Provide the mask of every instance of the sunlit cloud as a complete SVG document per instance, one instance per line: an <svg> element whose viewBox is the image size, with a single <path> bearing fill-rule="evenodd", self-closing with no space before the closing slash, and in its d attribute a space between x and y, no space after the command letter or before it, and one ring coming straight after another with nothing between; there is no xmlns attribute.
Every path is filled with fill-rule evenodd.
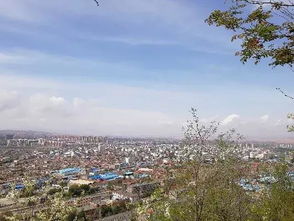
<svg viewBox="0 0 294 221"><path fill-rule="evenodd" d="M269 115L266 114L266 115L261 116L260 118L262 122L265 122L269 120Z"/></svg>
<svg viewBox="0 0 294 221"><path fill-rule="evenodd" d="M223 125L227 125L235 120L240 118L241 117L237 114L232 114L228 116L221 122L222 124Z"/></svg>

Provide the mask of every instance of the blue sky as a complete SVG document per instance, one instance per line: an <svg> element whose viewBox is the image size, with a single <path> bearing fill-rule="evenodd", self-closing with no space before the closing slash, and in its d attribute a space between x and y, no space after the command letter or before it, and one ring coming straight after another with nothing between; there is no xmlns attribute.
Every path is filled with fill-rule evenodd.
<svg viewBox="0 0 294 221"><path fill-rule="evenodd" d="M234 54L239 44L230 42L230 33L220 28L210 27L203 21L213 9L225 7L223 1L211 0L204 1L196 0L101 0L101 5L97 8L92 0L70 0L50 1L28 0L0 1L0 115L1 129L31 129L84 134L130 136L180 137L182 133L182 126L189 117L189 109L194 106L198 109L203 122L214 120L222 122L222 129L234 127L250 139L284 139L292 136L286 130L287 121L286 116L291 110L293 103L279 94L274 88L280 87L289 93L294 94L292 87L294 76L289 68L271 68L264 62L256 66L251 63L243 65Z"/></svg>

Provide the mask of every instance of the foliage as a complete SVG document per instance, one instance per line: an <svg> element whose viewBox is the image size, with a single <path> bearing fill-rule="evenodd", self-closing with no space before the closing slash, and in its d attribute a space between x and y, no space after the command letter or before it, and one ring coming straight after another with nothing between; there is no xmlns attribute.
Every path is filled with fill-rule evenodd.
<svg viewBox="0 0 294 221"><path fill-rule="evenodd" d="M11 217L14 215L10 212L2 212L4 213L0 213L0 221L7 221L8 220L7 217Z"/></svg>
<svg viewBox="0 0 294 221"><path fill-rule="evenodd" d="M294 25L293 21L294 17L294 3L290 0L283 1L281 0L270 0L266 1L260 0L230 0L231 5L228 10L214 10L206 20L209 25L221 26L236 33L232 36L232 41L237 40L237 39L242 41L241 45L242 49L235 54L241 57L241 61L244 63L250 59L254 60L256 64L260 62L261 59L267 58L271 58L271 62L270 65L277 66L282 66L287 65L292 67L294 62Z"/></svg>
<svg viewBox="0 0 294 221"><path fill-rule="evenodd" d="M17 221L28 220L27 214L29 216L29 220L36 221L83 221L87 220L84 211L79 211L74 207L70 205L64 200L62 196L63 196L61 192L57 192L52 195L48 195L48 197L44 204L42 204L43 208L39 208L34 211L34 207L32 207L32 213L35 212L33 217L30 218L30 214L20 213L15 214L11 213L4 214L3 216L0 216L0 220L7 221ZM32 206L36 205L41 206L38 204L36 204L36 198L30 197L27 202L28 206Z"/></svg>
<svg viewBox="0 0 294 221"><path fill-rule="evenodd" d="M233 129L226 132L218 133L219 122L212 121L208 124L204 124L200 121L196 108L191 108L192 120L188 120L186 125L184 128L184 133L185 137L182 143L182 149L184 149L183 158L184 161L191 160L195 160L198 162L206 162L209 160L221 160L220 158L228 157L233 158L237 157L239 153L238 143L243 137ZM213 143L213 139L215 140Z"/></svg>
<svg viewBox="0 0 294 221"><path fill-rule="evenodd" d="M138 215L140 219L155 220L225 220L245 220L249 217L248 206L250 200L241 188L235 181L242 177L242 170L237 169L243 164L238 160L236 149L236 144L232 139L235 135L235 131L231 131L217 135L218 124L213 122L207 126L201 123L197 113L196 109L192 109L192 120L188 121L185 131L185 139L182 145L186 152L186 161L182 161L181 167L174 170L174 175L167 180L165 185L154 193L152 197L144 202L138 210ZM217 139L213 143L212 139Z"/></svg>
<svg viewBox="0 0 294 221"><path fill-rule="evenodd" d="M31 181L26 180L24 183L25 187L22 191L20 197L30 197L35 195L36 185Z"/></svg>
<svg viewBox="0 0 294 221"><path fill-rule="evenodd" d="M53 195L59 192L61 192L62 189L60 188L53 188L49 189L50 190L46 193L49 195Z"/></svg>
<svg viewBox="0 0 294 221"><path fill-rule="evenodd" d="M239 177L236 168L221 163L217 163L213 165L204 165L194 162L190 162L177 172L176 177L173 183L173 188L170 189L165 186L154 193L151 199L148 199L139 210L139 214L145 216L145 219L150 220L235 220L248 220L250 213L249 206L251 202L249 196L235 182Z"/></svg>
<svg viewBox="0 0 294 221"><path fill-rule="evenodd" d="M286 93L280 88L276 88L276 90L280 92L283 96L293 101L294 101L294 97L289 95ZM287 127L289 132L294 132L294 125L288 125ZM294 115L293 113L289 113L291 114L288 114L287 118L290 120L294 120Z"/></svg>
<svg viewBox="0 0 294 221"><path fill-rule="evenodd" d="M72 184L69 188L68 192L71 197L77 197L81 196L83 191L80 187L79 185L75 184L73 186Z"/></svg>
<svg viewBox="0 0 294 221"><path fill-rule="evenodd" d="M194 108L191 109L192 119L188 120L186 125L184 128L184 134L185 138L183 141L183 149L185 149L185 152L183 154L184 160L191 159L195 159L198 161L204 161L206 157L202 154L205 153L213 154L211 147L211 145L208 139L212 137L216 134L218 126L218 123L214 122L211 122L208 126L201 123L197 113L197 110Z"/></svg>
<svg viewBox="0 0 294 221"><path fill-rule="evenodd" d="M287 126L288 128L289 133L290 132L294 132L294 125L289 125ZM294 120L294 114L293 113L290 113L290 115L289 113L287 117L289 118L287 119Z"/></svg>
<svg viewBox="0 0 294 221"><path fill-rule="evenodd" d="M67 196L70 197L78 197L92 194L96 192L98 190L94 188L92 188L88 185L84 184L80 185L74 184L70 186L69 189Z"/></svg>
<svg viewBox="0 0 294 221"><path fill-rule="evenodd" d="M285 220L293 220L294 214L294 190L293 185L286 173L288 169L286 165L276 165L273 175L277 182L267 187L267 185L261 193L248 193L238 184L242 177L244 179L251 177L247 172L248 164L239 159L239 144L240 135L233 130L217 135L217 124L214 122L207 126L202 124L195 109L192 109L192 119L186 128L184 145L198 150L190 151L186 151L187 155L186 161L182 161L179 167L169 171L169 175L163 186L156 191L150 198L144 200L137 208L137 220L166 221L192 221L213 220L218 221L225 220L229 221ZM206 157L213 158L213 161L207 161ZM197 155L191 158L191 154ZM209 154L203 154L204 151ZM211 139L215 139L214 143Z"/></svg>
<svg viewBox="0 0 294 221"><path fill-rule="evenodd" d="M104 217L110 216L127 211L128 210L127 205L125 202L121 202L123 203L118 203L111 205L103 205L101 208L101 216Z"/></svg>
<svg viewBox="0 0 294 221"><path fill-rule="evenodd" d="M268 191L263 193L259 200L252 209L253 214L253 220L283 220L287 221L293 220L294 214L294 186L293 181L290 180L289 176L287 176L287 166L283 164L275 166L274 177L277 177L277 182L271 185L270 186Z"/></svg>
<svg viewBox="0 0 294 221"><path fill-rule="evenodd" d="M60 194L49 200L44 207L45 208L41 212L37 213L33 220L40 221L51 221L55 220L66 221L71 221L76 220L76 218L78 214L77 210L73 207L66 204L66 202L62 199L62 195Z"/></svg>
<svg viewBox="0 0 294 221"><path fill-rule="evenodd" d="M110 190L114 190L114 186L113 182L108 182L107 185L107 189Z"/></svg>

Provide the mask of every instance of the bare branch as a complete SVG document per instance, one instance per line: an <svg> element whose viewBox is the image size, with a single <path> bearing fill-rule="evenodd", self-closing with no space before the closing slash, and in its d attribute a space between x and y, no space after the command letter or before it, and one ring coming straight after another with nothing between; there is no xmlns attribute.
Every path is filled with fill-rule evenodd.
<svg viewBox="0 0 294 221"><path fill-rule="evenodd" d="M99 4L98 0L94 0L94 1L97 5L98 7L99 5Z"/></svg>
<svg viewBox="0 0 294 221"><path fill-rule="evenodd" d="M248 0L243 0L246 2L250 4L263 5L270 5L282 7L294 7L294 5L290 0L289 3L285 3L281 1L274 1L270 0L268 1Z"/></svg>
<svg viewBox="0 0 294 221"><path fill-rule="evenodd" d="M277 88L275 89L284 95L284 96L292 100L294 100L294 97L290 96L284 92L284 91L279 88Z"/></svg>

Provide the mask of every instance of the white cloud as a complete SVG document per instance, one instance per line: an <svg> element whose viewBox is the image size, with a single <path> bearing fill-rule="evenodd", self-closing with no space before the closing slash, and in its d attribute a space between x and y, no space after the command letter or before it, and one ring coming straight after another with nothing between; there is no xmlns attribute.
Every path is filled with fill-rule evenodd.
<svg viewBox="0 0 294 221"><path fill-rule="evenodd" d="M183 109L181 114L177 115L170 111L158 111L159 108L149 109L145 107L136 105L136 108L128 107L121 104L117 105L109 106L109 102L114 103L121 99L132 97L135 94L146 101L150 96L152 100L161 99L157 102L164 104L169 92L156 92L138 88L134 89L121 86L117 88L109 85L108 88L114 93L114 97L107 97L108 103L102 101L99 97L93 98L79 97L77 92L71 91L71 98L66 98L62 92L63 91L71 90L71 87L76 88L77 84L69 87L64 85L63 90L58 92L50 91L42 92L42 81L39 81L39 87L33 92L20 93L20 91L12 90L2 90L0 93L0 129L15 129L52 131L66 133L101 135L131 136L178 137L182 137L182 124L191 117L187 113L188 107ZM261 118L266 119L266 114L261 117L242 119L242 121L237 121L241 117L237 114L231 114L221 121L221 129L226 130L233 127L249 139L271 139L285 137L289 136L286 131L287 119L281 120L277 123L277 118L260 123ZM201 121L206 124L212 120L216 120L220 117L208 115L206 118L201 118ZM93 84L89 87L98 88L101 87ZM126 93L120 98L119 93ZM96 94L102 93L106 87ZM175 105L180 104L177 100ZM200 108L200 116L201 114L203 111Z"/></svg>
<svg viewBox="0 0 294 221"><path fill-rule="evenodd" d="M1 129L31 129L40 130L59 131L73 133L105 135L132 136L170 136L172 135L179 136L179 132L180 124L176 125L171 117L164 113L153 111L148 111L132 109L102 107L97 103L87 99L75 98L71 100L66 100L62 97L53 96L42 94L34 94L29 96L23 95L22 98L23 102L18 103L14 108L18 111L10 112L2 112L0 116L1 125ZM0 108L12 99L8 96L2 97L0 93L0 98L3 97L6 99L0 99ZM13 93L7 92L8 95Z"/></svg>
<svg viewBox="0 0 294 221"><path fill-rule="evenodd" d="M15 107L19 102L19 97L17 92L15 91L0 90L0 112L8 110Z"/></svg>
<svg viewBox="0 0 294 221"><path fill-rule="evenodd" d="M20 56L12 55L8 53L0 53L0 63L4 63L6 64L18 62L18 63L24 59L26 58Z"/></svg>
<svg viewBox="0 0 294 221"><path fill-rule="evenodd" d="M111 37L113 36L106 37L92 36L80 34L81 35L77 35L82 39L85 39L90 40L108 42L121 43L134 46L149 45L180 45L180 42L176 41L173 41L165 39L148 38L136 37L138 38L133 37L119 36Z"/></svg>
<svg viewBox="0 0 294 221"><path fill-rule="evenodd" d="M57 106L60 105L64 104L65 101L64 98L60 97L57 97L53 96L48 99L53 103L53 104Z"/></svg>
<svg viewBox="0 0 294 221"><path fill-rule="evenodd" d="M266 114L266 115L261 116L260 118L262 122L264 122L268 121L269 117L270 116Z"/></svg>
<svg viewBox="0 0 294 221"><path fill-rule="evenodd" d="M35 51L18 50L2 53L2 64L0 68L0 115L1 129L31 129L57 131L75 133L105 135L162 136L182 136L181 125L189 118L188 111L192 106L197 107L201 113L206 113L202 121L206 123L212 120L220 120L225 129L233 127L249 137L270 137L285 136L287 122L286 117L287 112L277 116L271 116L271 120L261 124L261 120L268 118L263 114L269 107L260 108L258 113L253 114L258 117L250 118L250 114L242 113L242 122L238 114L232 114L221 120L214 114L224 114L228 109L233 107L234 99L223 87L210 91L209 88L188 90L171 85L147 86L129 86L121 84L93 81L103 70L107 74L125 73L146 74L143 70L118 63L100 63L90 59L79 59L74 57L58 56L42 53ZM90 70L99 70L96 75L91 76L91 82L86 80L80 81L73 80L71 73L78 69L79 74L86 73ZM268 99L271 106L277 102L266 92L252 90L251 93L255 95L263 92L260 100L257 96L252 96L257 100L257 104ZM246 87L246 93L238 96L239 101L241 96L245 105L252 105L252 100L245 100L250 96ZM8 63L17 67L10 72L2 68ZM218 105L218 102L225 103L224 108L216 112L214 107ZM51 76L52 73L61 74L59 79ZM285 117L285 121L275 124L276 120ZM280 109L287 110L281 101ZM26 73L32 66L34 71ZM46 76L42 74L43 70L47 70ZM25 71L25 65L18 64L26 64L29 68ZM243 111L241 107L236 112ZM257 109L252 109L252 113Z"/></svg>
<svg viewBox="0 0 294 221"><path fill-rule="evenodd" d="M135 45L156 45L185 44L188 42L195 42L195 38L200 38L201 44L195 44L191 48L202 51L206 51L209 53L220 53L225 50L227 55L229 49L235 47L230 41L229 34L219 29L214 29L208 26L203 22L207 15L204 11L205 9L193 4L186 2L184 4L180 1L162 0L151 0L147 1L143 0L111 0L103 1L98 9L91 1L69 0L58 1L20 0L12 0L8 1L0 1L0 16L13 20L30 23L45 24L49 26L53 24L63 29L66 28L72 36L80 37L81 31L74 26L74 28L69 26L63 27L68 22L59 22L76 16L89 20L105 20L109 25L113 24L117 25L120 24L124 25L128 24L132 31L129 32L132 36L123 36L117 37L117 34L99 38L109 41L114 41L126 44ZM93 36L103 36L103 34L93 32L93 27L83 38L88 39L93 39ZM210 33L214 33L219 36L216 38ZM29 28L22 30L27 34ZM9 25L6 29L11 29L13 25ZM84 28L83 33L88 32ZM15 31L19 30L19 26ZM206 47L202 46L205 43Z"/></svg>
<svg viewBox="0 0 294 221"><path fill-rule="evenodd" d="M228 116L220 123L223 125L227 125L234 121L235 120L240 118L240 116L236 114L232 114Z"/></svg>

